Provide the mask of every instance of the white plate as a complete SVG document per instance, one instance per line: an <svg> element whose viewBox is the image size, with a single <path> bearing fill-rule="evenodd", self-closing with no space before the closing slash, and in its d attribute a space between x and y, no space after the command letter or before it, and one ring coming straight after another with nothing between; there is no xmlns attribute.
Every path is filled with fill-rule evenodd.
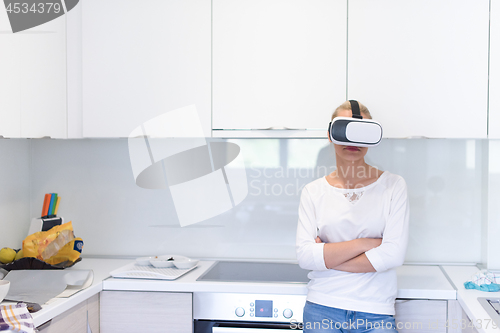
<svg viewBox="0 0 500 333"><path fill-rule="evenodd" d="M172 267L174 266L176 261L185 261L190 259L186 257L179 255L161 255L155 257L149 261L151 265L152 265L157 268L165 268ZM172 260L168 260L172 258L174 259ZM194 265L189 267L189 268L194 266Z"/></svg>
<svg viewBox="0 0 500 333"><path fill-rule="evenodd" d="M167 260L167 259L171 258L175 259L172 261L179 260L185 260L190 258L181 255L177 255L173 254L174 255L163 255L157 256L157 259Z"/></svg>
<svg viewBox="0 0 500 333"><path fill-rule="evenodd" d="M174 265L174 263L175 262L162 259L152 259L148 262L150 262L150 264L157 268L164 268L173 267Z"/></svg>
<svg viewBox="0 0 500 333"><path fill-rule="evenodd" d="M173 263L178 269L188 269L193 267L197 265L199 261L199 260L187 258L186 259L182 259L174 260Z"/></svg>

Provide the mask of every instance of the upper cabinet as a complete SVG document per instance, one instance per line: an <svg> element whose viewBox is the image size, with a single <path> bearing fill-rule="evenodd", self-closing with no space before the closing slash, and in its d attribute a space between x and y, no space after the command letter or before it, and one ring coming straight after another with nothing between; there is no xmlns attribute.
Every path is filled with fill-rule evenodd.
<svg viewBox="0 0 500 333"><path fill-rule="evenodd" d="M41 25L22 31L13 34L5 7L1 4L0 9L0 136L16 138L16 137L35 138L48 136L54 138L67 138L66 97L66 17L62 16Z"/></svg>
<svg viewBox="0 0 500 333"><path fill-rule="evenodd" d="M83 128L83 137L128 137L131 132L148 120L164 113L191 105L196 106L204 131L209 137L211 128L211 0L147 0L143 1L121 0L83 0L82 24Z"/></svg>
<svg viewBox="0 0 500 333"><path fill-rule="evenodd" d="M489 138L496 139L500 139L500 0L491 0L490 33L490 59L489 104Z"/></svg>
<svg viewBox="0 0 500 333"><path fill-rule="evenodd" d="M126 137L147 121L167 112L195 105L205 136L227 137L326 137L326 129L333 109L347 99L355 99L365 104L384 127L384 138L420 137L443 138L500 138L500 4L500 0L491 0L491 28L489 0L279 0L145 0L140 2L129 0L84 0L67 14L28 30L13 33L4 7L0 6L0 136L37 138ZM488 91L488 55L490 60L489 96Z"/></svg>
<svg viewBox="0 0 500 333"><path fill-rule="evenodd" d="M213 136L253 136L254 132L259 136L325 136L332 110L346 99L346 74L347 0L213 0L213 99L212 120Z"/></svg>
<svg viewBox="0 0 500 333"><path fill-rule="evenodd" d="M383 124L385 137L403 138L408 137L455 138L487 138L488 64L488 42L489 0L448 0L444 1L424 0L401 1L393 0L350 0L348 14L348 99L357 99L369 108L374 118Z"/></svg>

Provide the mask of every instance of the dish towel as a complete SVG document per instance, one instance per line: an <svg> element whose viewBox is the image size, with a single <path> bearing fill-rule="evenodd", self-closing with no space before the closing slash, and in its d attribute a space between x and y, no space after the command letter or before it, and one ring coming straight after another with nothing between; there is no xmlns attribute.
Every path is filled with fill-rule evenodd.
<svg viewBox="0 0 500 333"><path fill-rule="evenodd" d="M34 333L34 327L33 320L31 315L28 311L26 304L20 303L21 304L16 304L0 306L0 332L9 331L9 332L30 333Z"/></svg>
<svg viewBox="0 0 500 333"><path fill-rule="evenodd" d="M491 292L495 292L500 291L500 284L497 282L500 282L500 274L496 274L483 269L477 273L472 276L471 279L465 282L464 285L466 289L476 289L482 291Z"/></svg>

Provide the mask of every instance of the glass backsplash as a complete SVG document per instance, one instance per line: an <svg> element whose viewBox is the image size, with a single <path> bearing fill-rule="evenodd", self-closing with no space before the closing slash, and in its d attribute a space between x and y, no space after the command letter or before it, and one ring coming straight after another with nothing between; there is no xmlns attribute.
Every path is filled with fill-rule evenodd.
<svg viewBox="0 0 500 333"><path fill-rule="evenodd" d="M135 185L126 139L87 139L83 140L32 140L31 198L32 216L36 216L41 208L44 193L57 192L61 196L60 215L73 222L76 235L85 241L84 253L88 255L132 255L181 254L195 257L216 258L246 258L295 260L295 239L300 193L304 185L335 170L335 158L333 148L326 139L228 139L239 146L246 173L248 194L241 203L221 214L198 223L181 227L170 189L144 189ZM486 148L484 140L455 140L427 139L395 140L385 139L379 146L369 149L366 160L371 165L403 176L408 184L410 203L410 237L406 262L481 262L481 228L484 211L484 177ZM201 201L215 198L194 196L185 202L195 210L203 206Z"/></svg>

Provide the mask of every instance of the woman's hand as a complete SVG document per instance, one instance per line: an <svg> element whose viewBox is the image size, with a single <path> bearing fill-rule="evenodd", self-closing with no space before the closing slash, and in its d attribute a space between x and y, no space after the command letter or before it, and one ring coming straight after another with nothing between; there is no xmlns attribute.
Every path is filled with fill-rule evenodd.
<svg viewBox="0 0 500 333"><path fill-rule="evenodd" d="M323 243L323 242L318 235L315 240L316 243Z"/></svg>

